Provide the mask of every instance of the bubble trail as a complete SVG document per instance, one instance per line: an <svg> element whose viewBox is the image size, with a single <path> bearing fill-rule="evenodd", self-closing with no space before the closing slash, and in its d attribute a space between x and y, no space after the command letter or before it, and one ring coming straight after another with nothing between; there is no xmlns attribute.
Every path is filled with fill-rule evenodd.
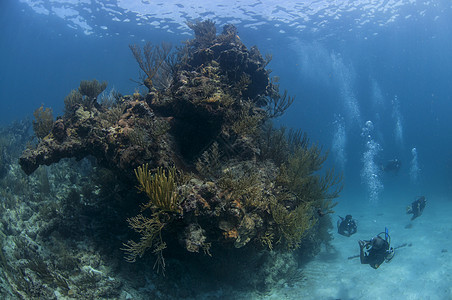
<svg viewBox="0 0 452 300"><path fill-rule="evenodd" d="M369 202L372 204L377 204L379 201L379 195L384 188L381 179L380 175L381 171L375 160L377 156L382 149L379 143L378 143L373 139L371 134L374 127L372 121L367 121L362 129L361 135L365 138L366 144L365 152L363 153L362 160L363 166L361 172L361 177L365 185L366 185L369 197Z"/></svg>

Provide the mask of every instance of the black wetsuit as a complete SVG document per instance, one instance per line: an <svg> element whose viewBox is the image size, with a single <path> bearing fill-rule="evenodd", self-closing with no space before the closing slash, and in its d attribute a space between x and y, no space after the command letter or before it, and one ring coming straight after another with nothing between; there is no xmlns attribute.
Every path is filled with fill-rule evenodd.
<svg viewBox="0 0 452 300"><path fill-rule="evenodd" d="M411 204L411 208L406 212L409 214L413 214L411 220L413 220L421 215L426 205L426 200L424 196L421 196L420 198L415 201Z"/></svg>
<svg viewBox="0 0 452 300"><path fill-rule="evenodd" d="M378 249L375 245L370 248L367 252L367 254L364 250L365 246L360 244L360 256L361 264L369 264L372 268L377 269L385 260L388 255L388 251L390 246L388 242L384 240L377 236L373 239L380 239L382 244L381 245ZM367 242L370 243L372 242Z"/></svg>
<svg viewBox="0 0 452 300"><path fill-rule="evenodd" d="M401 166L401 162L397 159L393 159L393 160L388 161L384 167L382 167L383 171L387 172L392 171L396 173L398 172Z"/></svg>
<svg viewBox="0 0 452 300"><path fill-rule="evenodd" d="M339 218L342 220L338 220L337 225L338 229L338 233L340 234L348 237L357 232L357 226L354 220L352 219L343 218L339 216Z"/></svg>

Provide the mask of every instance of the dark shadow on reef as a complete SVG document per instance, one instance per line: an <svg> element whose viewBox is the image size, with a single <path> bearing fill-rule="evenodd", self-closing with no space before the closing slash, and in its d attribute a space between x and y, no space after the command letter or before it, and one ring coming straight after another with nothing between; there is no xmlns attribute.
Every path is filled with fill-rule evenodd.
<svg viewBox="0 0 452 300"><path fill-rule="evenodd" d="M64 244L73 236L84 237L101 253L105 254L105 261L93 267L91 262L72 261L73 268L86 269L91 276L90 287L98 287L102 281L96 277L109 273L101 268L112 264L115 276L106 293L95 297L118 298L128 294L135 298L194 298L200 293L228 288L240 291L264 291L284 279L288 281L299 279L299 263L315 256L322 243L328 245L331 225L329 214L341 189L340 178L330 171L319 174L326 157L321 148L310 143L306 135L298 131L272 127L271 120L282 115L294 100L284 92L281 96L277 82L266 68L272 57L263 58L256 46L249 49L241 42L233 25L226 25L217 36L214 22L207 21L190 25L196 36L172 52L169 44L153 45L149 42L142 48L136 45L129 46L143 73L139 82L147 88L147 93L124 96L114 93L98 102L99 95L106 89L106 82L84 81L65 98L65 113L54 121L51 110L41 107L36 110L33 128L39 143L25 150L19 160L22 170L29 175L43 167L70 158L88 161L93 170L87 182L76 181L84 186L67 192L57 212L47 212L58 226L49 227L45 234ZM48 280L63 280L61 294L73 295L75 279L67 272L58 276L47 276ZM165 273L166 277L152 272L152 267ZM129 264L118 258L124 254ZM90 208L81 208L86 200ZM17 294L26 293L16 287ZM79 291L91 290L78 286Z"/></svg>

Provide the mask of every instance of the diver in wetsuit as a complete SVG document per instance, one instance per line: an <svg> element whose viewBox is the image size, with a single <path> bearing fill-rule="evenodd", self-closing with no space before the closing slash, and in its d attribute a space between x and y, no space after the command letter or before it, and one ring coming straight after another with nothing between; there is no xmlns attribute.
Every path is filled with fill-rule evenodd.
<svg viewBox="0 0 452 300"><path fill-rule="evenodd" d="M387 161L387 162L383 167L382 165L382 170L385 172L389 172L391 171L397 173L398 173L399 170L401 166L401 162L398 158Z"/></svg>
<svg viewBox="0 0 452 300"><path fill-rule="evenodd" d="M421 196L420 198L413 202L412 202L411 206L408 206L407 209L407 214L413 214L411 220L413 220L418 217L421 216L426 205L426 201L427 201L424 196Z"/></svg>
<svg viewBox="0 0 452 300"><path fill-rule="evenodd" d="M384 261L389 262L393 258L394 254L394 249L390 245L390 238L387 229L383 232L382 232L375 237L368 241L364 241L362 240L358 241L360 248L360 258L361 264L369 264L372 268L377 269ZM380 237L384 233L385 238Z"/></svg>
<svg viewBox="0 0 452 300"><path fill-rule="evenodd" d="M339 216L340 220L337 221L337 223L338 233L345 236L349 237L355 233L357 232L357 226L355 220L353 220L351 215L346 215L345 219L344 217Z"/></svg>

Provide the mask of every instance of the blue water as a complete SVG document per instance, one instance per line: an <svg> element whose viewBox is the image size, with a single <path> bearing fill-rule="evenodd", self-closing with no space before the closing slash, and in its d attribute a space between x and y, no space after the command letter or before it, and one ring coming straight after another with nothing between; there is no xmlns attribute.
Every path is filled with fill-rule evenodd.
<svg viewBox="0 0 452 300"><path fill-rule="evenodd" d="M342 123L341 154L333 150L328 163L344 169L346 186L344 193L360 193L366 198L366 185L362 173L366 141L361 135L365 122L370 120L374 124L373 140L382 147L375 157L375 162L379 164L396 157L402 161L402 168L397 176L383 174L379 176L385 191L410 186L409 174L412 148L418 149L419 182L413 188L413 194L424 193L418 184L424 184L429 193L448 193L452 191L451 174L452 162L449 157L451 150L449 117L452 113L451 99L452 95L452 9L448 0L419 4L403 1L396 5L391 2L377 2L373 5L337 3L337 7L324 2L301 5L299 10L289 1L287 6L265 10L265 4L258 5L253 16L250 7L243 4L243 16L227 13L227 9L240 10L239 4L215 10L215 1L206 8L179 4L178 11L164 10L169 17L149 15L148 20L130 10L131 5L121 9L122 2L113 1L72 4L64 1L59 2L18 1L6 0L1 3L1 50L2 79L0 83L0 123L4 125L31 115L35 108L42 104L53 108L55 114L61 114L64 97L84 79L107 80L110 87L127 95L139 87L131 79L138 79L138 68L128 48L129 44L150 40L155 43L165 40L177 45L191 36L183 21L210 18L217 22L220 33L222 24L232 22L236 24L242 41L248 46L257 45L263 54L270 53L274 57L269 67L280 77L281 86L297 98L289 111L277 122L282 125L299 128L307 132L313 141L331 150L340 119ZM298 18L308 13L310 21ZM136 1L143 8L151 6Z"/></svg>
<svg viewBox="0 0 452 300"><path fill-rule="evenodd" d="M133 43L171 41L175 46L192 36L184 21L211 19L217 22L217 32L221 32L221 26L229 21L236 24L241 40L248 46L257 45L262 54L272 53L273 59L269 66L280 79L281 87L297 97L292 107L275 123L307 131L311 140L331 150L327 164L343 172L345 187L339 200L341 205L352 207L353 201L368 202L381 207L395 202L401 205L410 202L419 195L448 197L452 190L452 127L449 122L452 115L452 5L449 1L429 1L420 3L411 1L348 1L315 1L298 5L292 1L284 1L278 5L268 4L264 1L243 1L239 3L221 5L221 1L184 1L167 5L171 8L164 9L164 0L154 5L149 1L61 1L5 0L0 3L0 62L1 70L0 93L0 126L32 115L33 111L42 104L53 109L55 114L62 114L64 97L84 79L108 80L109 89L114 88L124 94L131 94L139 87L130 79L138 79L139 70L127 46ZM398 173L381 171L381 165L396 157L403 163ZM131 3L142 9L142 14L137 14ZM155 7L162 8L153 15Z"/></svg>

